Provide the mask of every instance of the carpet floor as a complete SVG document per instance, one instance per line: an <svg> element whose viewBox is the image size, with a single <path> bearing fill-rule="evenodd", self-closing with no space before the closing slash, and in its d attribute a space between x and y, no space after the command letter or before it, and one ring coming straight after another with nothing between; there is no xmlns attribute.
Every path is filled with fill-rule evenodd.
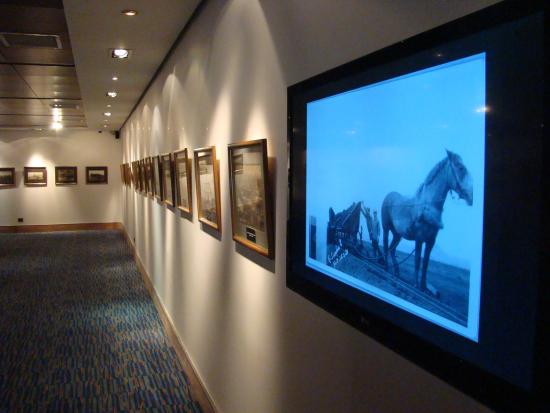
<svg viewBox="0 0 550 413"><path fill-rule="evenodd" d="M190 412L197 413L201 411L199 406L191 397L189 383L175 352L164 332L161 320L140 276L129 247L120 231L84 231L34 234L0 234L0 412Z"/></svg>

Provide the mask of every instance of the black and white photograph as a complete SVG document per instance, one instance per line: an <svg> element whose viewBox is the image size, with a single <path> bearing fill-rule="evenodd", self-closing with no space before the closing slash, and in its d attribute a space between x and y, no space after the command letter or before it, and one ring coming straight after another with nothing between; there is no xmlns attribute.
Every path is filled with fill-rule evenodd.
<svg viewBox="0 0 550 413"><path fill-rule="evenodd" d="M70 185L77 185L77 167L73 166L55 166L55 182L57 186Z"/></svg>
<svg viewBox="0 0 550 413"><path fill-rule="evenodd" d="M478 340L483 225L485 122L485 54L478 54L377 84L308 103L307 170L307 265L367 293L474 341ZM414 118L414 130L409 127Z"/></svg>
<svg viewBox="0 0 550 413"><path fill-rule="evenodd" d="M162 195L161 174L161 161L159 156L154 156L152 159L153 181L153 191L154 197L158 199L162 199Z"/></svg>
<svg viewBox="0 0 550 413"><path fill-rule="evenodd" d="M262 139L228 145L230 188L231 194L232 227L234 240L266 256L271 256L271 217L269 211L270 207L267 173L268 169L267 146L267 139Z"/></svg>
<svg viewBox="0 0 550 413"><path fill-rule="evenodd" d="M95 166L93 167L86 167L86 184L108 184L108 167L104 166Z"/></svg>
<svg viewBox="0 0 550 413"><path fill-rule="evenodd" d="M171 154L167 154L161 155L162 167L162 184L163 200L166 204L170 206L174 206L174 186L172 170L172 159Z"/></svg>
<svg viewBox="0 0 550 413"><path fill-rule="evenodd" d="M174 160L174 168L176 188L176 200L177 208L186 213L191 213L192 209L191 166L188 156L187 148L180 151L174 152L173 156Z"/></svg>
<svg viewBox="0 0 550 413"><path fill-rule="evenodd" d="M219 173L217 165L215 146L204 148L194 150L196 186L199 221L217 230L221 230L221 222L219 200Z"/></svg>

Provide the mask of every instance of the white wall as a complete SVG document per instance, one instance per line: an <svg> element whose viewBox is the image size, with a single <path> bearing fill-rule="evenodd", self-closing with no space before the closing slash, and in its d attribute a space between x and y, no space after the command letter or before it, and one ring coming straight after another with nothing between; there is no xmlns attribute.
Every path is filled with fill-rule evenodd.
<svg viewBox="0 0 550 413"><path fill-rule="evenodd" d="M286 120L286 87L291 84L487 5L495 1L385 0L262 0L213 0L208 2L123 130L124 160L129 161L178 149L217 145L221 176L222 233L219 238L202 229L195 212L192 222L155 201L125 189L123 196L124 222L164 304L170 315L193 362L220 411L225 413L298 412L484 412L486 408L287 289L285 283L287 173ZM257 138L269 138L268 154L275 159L276 254L274 261L263 259L237 246L230 237L227 143Z"/></svg>
<svg viewBox="0 0 550 413"><path fill-rule="evenodd" d="M121 222L120 167L122 152L121 140L115 140L113 134L94 131L66 129L62 131L0 130L0 167L16 167L16 187L0 189L0 226L117 222ZM24 166L47 166L48 180L47 187L26 187L23 182L23 170ZM78 184L74 186L55 186L55 166L78 166ZM109 181L107 185L86 185L85 174L85 166L109 166ZM17 222L18 217L24 218L23 224Z"/></svg>

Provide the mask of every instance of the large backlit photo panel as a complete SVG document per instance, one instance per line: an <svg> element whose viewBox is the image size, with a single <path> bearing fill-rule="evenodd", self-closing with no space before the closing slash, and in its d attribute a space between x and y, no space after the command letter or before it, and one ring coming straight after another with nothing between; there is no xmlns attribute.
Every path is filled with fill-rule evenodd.
<svg viewBox="0 0 550 413"><path fill-rule="evenodd" d="M306 233L306 265L346 284L474 341L478 341L479 325L482 252L485 153L485 52L308 103L307 108Z"/></svg>

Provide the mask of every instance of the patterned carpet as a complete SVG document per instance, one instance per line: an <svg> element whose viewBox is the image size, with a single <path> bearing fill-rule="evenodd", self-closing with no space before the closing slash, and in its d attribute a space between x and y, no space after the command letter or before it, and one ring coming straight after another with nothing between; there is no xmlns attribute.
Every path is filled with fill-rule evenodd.
<svg viewBox="0 0 550 413"><path fill-rule="evenodd" d="M119 231L85 231L38 234L0 234L0 412L201 412L200 407L192 400L188 382L175 353L164 333L159 316L138 272L129 248Z"/></svg>

